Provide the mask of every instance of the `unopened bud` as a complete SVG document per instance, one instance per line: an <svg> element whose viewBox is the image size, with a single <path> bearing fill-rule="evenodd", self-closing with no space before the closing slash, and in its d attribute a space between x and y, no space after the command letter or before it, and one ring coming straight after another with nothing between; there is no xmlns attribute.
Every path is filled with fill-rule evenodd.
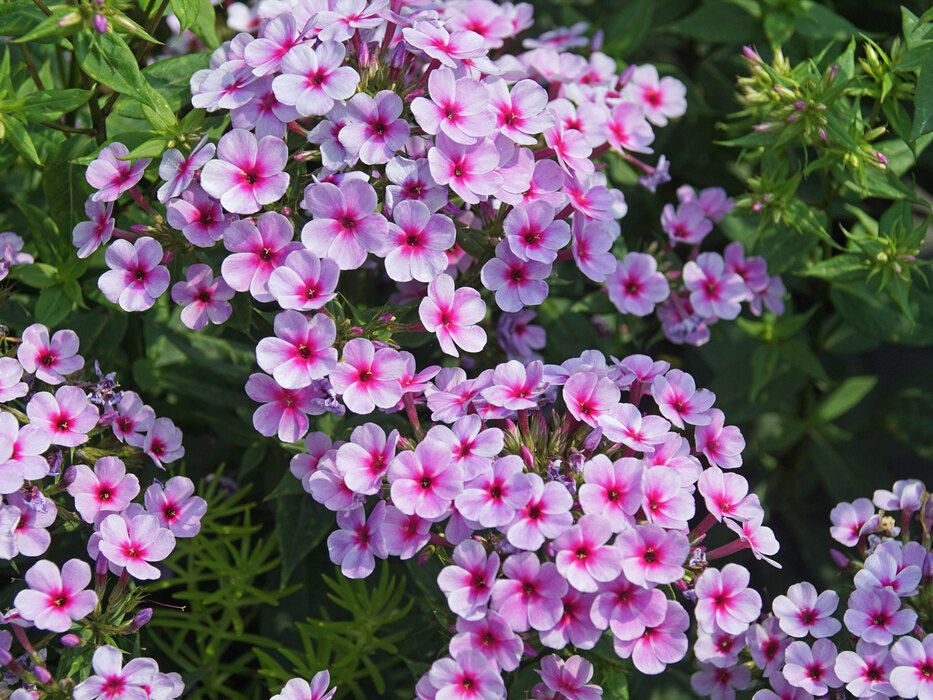
<svg viewBox="0 0 933 700"><path fill-rule="evenodd" d="M849 559L846 555L839 551L835 549L830 549L830 555L834 562L839 568L843 570L847 569L850 563Z"/></svg>
<svg viewBox="0 0 933 700"><path fill-rule="evenodd" d="M590 49L593 52L600 51L602 47L604 39L604 32L600 29L595 32L591 42Z"/></svg>
<svg viewBox="0 0 933 700"><path fill-rule="evenodd" d="M352 337L356 337L362 335L363 331L363 328L359 326L354 326L349 329L349 335Z"/></svg>
<svg viewBox="0 0 933 700"><path fill-rule="evenodd" d="M137 612L128 627L128 631L135 632L147 624L151 619L153 615L153 608L144 608Z"/></svg>
<svg viewBox="0 0 933 700"><path fill-rule="evenodd" d="M35 676L38 682L42 684L48 684L52 681L52 677L49 671L45 668L41 666L37 666L32 669Z"/></svg>
<svg viewBox="0 0 933 700"><path fill-rule="evenodd" d="M61 479L60 484L61 486L66 487L70 485L75 481L77 474L76 468L72 465L67 468L64 473Z"/></svg>
<svg viewBox="0 0 933 700"><path fill-rule="evenodd" d="M95 29L98 33L103 34L107 32L108 26L107 18L101 14L95 14L92 21Z"/></svg>
<svg viewBox="0 0 933 700"><path fill-rule="evenodd" d="M60 641L63 646L73 648L79 646L81 642L80 638L74 634L66 634L61 637Z"/></svg>
<svg viewBox="0 0 933 700"><path fill-rule="evenodd" d="M529 470L534 471L534 456L526 445L522 445L520 449L520 454L522 458Z"/></svg>
<svg viewBox="0 0 933 700"><path fill-rule="evenodd" d="M77 12L70 12L61 18L58 22L58 27L66 27L74 25L81 21L81 15Z"/></svg>
<svg viewBox="0 0 933 700"><path fill-rule="evenodd" d="M746 59L752 62L758 63L762 61L761 57L755 49L745 44L742 49L744 55Z"/></svg>

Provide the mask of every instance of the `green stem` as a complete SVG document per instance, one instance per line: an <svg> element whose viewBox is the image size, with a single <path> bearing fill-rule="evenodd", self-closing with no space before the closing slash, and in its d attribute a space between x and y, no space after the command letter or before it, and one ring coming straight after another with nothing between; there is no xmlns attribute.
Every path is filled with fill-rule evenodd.
<svg viewBox="0 0 933 700"><path fill-rule="evenodd" d="M45 89L43 83L36 69L29 51L26 44L19 44L28 72L39 91L44 91Z"/></svg>
<svg viewBox="0 0 933 700"><path fill-rule="evenodd" d="M34 4L47 16L51 16L53 13L43 1L44 0L33 0Z"/></svg>

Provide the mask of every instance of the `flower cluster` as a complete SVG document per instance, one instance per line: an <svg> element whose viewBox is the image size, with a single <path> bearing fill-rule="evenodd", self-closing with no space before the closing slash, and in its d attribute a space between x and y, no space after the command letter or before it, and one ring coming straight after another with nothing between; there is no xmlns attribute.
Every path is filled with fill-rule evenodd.
<svg viewBox="0 0 933 700"><path fill-rule="evenodd" d="M164 484L155 479L143 492L139 479L127 466L143 468L147 456L158 468L183 456L181 433L168 418L158 418L134 391L121 391L112 374L103 374L95 362L96 382L75 379L86 365L73 330L51 331L35 323L22 331L14 356L0 357L0 550L0 559L41 557L49 548L53 538L66 537L51 529L57 522L82 533L92 566L76 557L60 565L42 558L25 570L25 587L17 593L3 620L13 632L1 631L2 662L14 679L51 691L68 687L71 678L53 679L45 662L46 648L36 649L28 629L53 633L40 647L57 639L61 646L100 644L116 635L134 632L151 618L152 609L137 610L143 595L130 585L130 579L150 580L162 575L152 563L162 561L175 547L175 538L196 536L207 502L193 494L195 485L185 476L172 476ZM170 699L178 696L184 688L177 674L160 674L152 659L133 659L123 668L119 649L101 645L94 654L93 667L97 674L73 689L77 698L115 697L107 684L119 676L127 686L148 688L146 697ZM15 660L9 650L14 635L26 656ZM117 578L105 605L110 571Z"/></svg>
<svg viewBox="0 0 933 700"><path fill-rule="evenodd" d="M548 649L590 649L610 629L616 653L644 673L657 674L687 654L690 617L682 602L665 597L661 586L671 586L695 606L695 616L703 631L743 635L760 613L761 597L749 586L748 570L732 562L717 570L708 564L746 547L759 559L776 553L778 545L746 480L733 470L741 466L744 440L737 428L726 425L710 391L697 388L691 376L639 354L609 363L599 352L591 351L562 365L508 361L471 379L460 368L431 369L405 383L405 402L414 435L409 438L369 422L355 427L346 443L312 432L304 442L308 452L294 457L290 468L313 498L335 513L339 528L327 540L331 558L349 578L362 578L373 572L376 559L426 557L436 550L446 564L437 580L457 621L449 656L435 663L418 685L419 698L453 697L471 687L484 688L479 697L504 697L502 671L513 671L535 640ZM587 688L593 668L583 659L547 657L540 672L548 692L568 695L562 684ZM733 541L709 551L699 544L715 524ZM366 358L373 378L385 376L380 350ZM418 413L424 404L432 426L424 433Z"/></svg>
<svg viewBox="0 0 933 700"><path fill-rule="evenodd" d="M896 481L892 490L877 490L872 500L862 497L851 503L840 503L831 512L831 536L842 545L857 548L858 558L852 559L833 549L833 559L854 578L841 621L835 617L841 596L833 590L819 592L809 581L795 584L772 602L772 614L750 627L745 635L734 635L727 629L715 629L709 639L699 638L694 651L704 667L692 677L694 691L721 700L733 700L736 691L752 685L751 667L740 660L740 654L750 655L751 665L760 671L763 688L754 695L755 700L807 700L846 692L855 698L933 698L933 638L929 608L933 575L933 555L930 551L930 533L933 528L933 502L923 483L917 480Z"/></svg>

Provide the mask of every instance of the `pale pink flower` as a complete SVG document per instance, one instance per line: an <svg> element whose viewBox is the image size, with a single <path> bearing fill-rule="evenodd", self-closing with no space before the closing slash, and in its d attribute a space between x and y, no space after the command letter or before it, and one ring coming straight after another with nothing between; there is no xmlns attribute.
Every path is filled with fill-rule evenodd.
<svg viewBox="0 0 933 700"><path fill-rule="evenodd" d="M854 697L867 698L892 697L898 694L889 681L891 671L895 668L895 662L889 653L888 646L874 645L859 639L855 651L841 651L837 657L834 666L834 671L841 682L846 684L846 688Z"/></svg>
<svg viewBox="0 0 933 700"><path fill-rule="evenodd" d="M761 507L755 494L748 494L748 481L738 473L724 472L717 467L711 467L703 472L698 481L698 490L703 497L706 507L710 514L720 521L726 516L740 520L747 520L754 516L760 511Z"/></svg>
<svg viewBox="0 0 933 700"><path fill-rule="evenodd" d="M346 105L347 123L339 132L338 137L340 142L348 152L358 154L361 161L366 164L385 164L403 147L409 136L410 130L408 123L400 118L403 107L401 98L392 91L382 90L372 97L364 93L358 93L351 98Z"/></svg>
<svg viewBox="0 0 933 700"><path fill-rule="evenodd" d="M516 510L528 503L532 493L532 485L524 470L523 461L516 455L509 455L496 460L488 471L482 473L466 484L464 490L456 498L456 508L468 519L478 522L484 527L501 527L507 525L513 520Z"/></svg>
<svg viewBox="0 0 933 700"><path fill-rule="evenodd" d="M301 239L305 247L319 257L332 259L343 270L358 269L366 259L368 252L381 255L385 253L389 242L387 237L388 227L385 217L375 211L378 202L376 192L370 184L361 179L351 179L343 181L340 187L326 182L309 185L306 189L301 205L312 214L312 219L302 229Z"/></svg>
<svg viewBox="0 0 933 700"><path fill-rule="evenodd" d="M26 410L30 423L44 429L49 436L51 444L67 447L75 447L87 441L89 431L95 427L99 419L99 409L90 403L82 390L73 386L63 386L58 389L54 396L47 392L39 392L32 397L27 405Z"/></svg>
<svg viewBox="0 0 933 700"><path fill-rule="evenodd" d="M695 438L697 450L705 455L711 466L717 466L724 469L732 469L740 467L742 463L741 453L747 445L739 429L734 426L724 426L725 417L722 411L712 408L707 413L710 418L710 424L698 426L695 431Z"/></svg>
<svg viewBox="0 0 933 700"><path fill-rule="evenodd" d="M193 180L196 172L212 159L215 153L215 146L207 142L208 137L206 136L184 156L178 149L172 148L167 150L163 155L159 168L159 176L164 182L157 191L157 200L163 203L180 196Z"/></svg>
<svg viewBox="0 0 933 700"><path fill-rule="evenodd" d="M49 330L41 324L36 323L29 326L22 331L22 341L17 350L17 359L25 371L36 375L38 379L48 384L57 385L64 381L64 375L73 373L84 366L84 360L77 352L79 344L78 336L72 330L60 330L50 337Z"/></svg>
<svg viewBox="0 0 933 700"><path fill-rule="evenodd" d="M559 620L563 612L562 597L566 592L568 584L559 574L555 564L548 562L542 564L534 552L522 552L508 557L503 564L504 577L497 580L493 587L492 601L494 610L505 619L515 632L523 632L531 628L540 631L545 631L553 627Z"/></svg>
<svg viewBox="0 0 933 700"><path fill-rule="evenodd" d="M9 558L18 553L30 557L39 556L47 550L51 542L51 537L47 529L56 520L57 508L54 502L43 497L32 497L20 491L7 495L8 508L12 511L11 532L13 551Z"/></svg>
<svg viewBox="0 0 933 700"><path fill-rule="evenodd" d="M782 630L789 635L796 638L805 638L808 634L816 638L831 637L841 629L841 623L831 616L838 606L839 596L835 591L830 590L824 591L818 595L815 587L807 581L791 585L786 595L777 596L772 603L772 609Z"/></svg>
<svg viewBox="0 0 933 700"><path fill-rule="evenodd" d="M446 353L455 357L460 356L455 345L468 352L479 352L486 344L486 332L477 325L485 317L486 307L477 291L469 287L464 287L455 290L453 279L449 275L440 274L429 283L427 297L421 301L419 308L419 316L427 331L436 333L441 349Z"/></svg>
<svg viewBox="0 0 933 700"><path fill-rule="evenodd" d="M110 240L116 223L112 217L113 207L113 202L104 203L96 201L92 197L85 202L85 211L89 220L80 222L75 225L72 234L72 245L78 249L76 253L79 258L87 258L101 245Z"/></svg>
<svg viewBox="0 0 933 700"><path fill-rule="evenodd" d="M467 204L475 204L496 192L502 183L502 177L497 171L500 155L494 143L488 138L483 138L469 146L456 142L443 133L439 133L435 140L435 146L430 149L427 155L431 176L438 185L446 185Z"/></svg>
<svg viewBox="0 0 933 700"><path fill-rule="evenodd" d="M698 622L704 630L710 631L717 627L727 633L736 635L744 633L748 628L749 624L758 618L761 610L761 596L747 585L750 579L749 572L743 567L730 562L720 571L714 568L708 568L697 579L695 589L697 594L696 615Z"/></svg>
<svg viewBox="0 0 933 700"><path fill-rule="evenodd" d="M118 440L138 447L142 445L145 433L149 430L155 418L155 414L152 408L143 404L137 392L125 391L116 407L117 414L112 423L114 433Z"/></svg>
<svg viewBox="0 0 933 700"><path fill-rule="evenodd" d="M124 158L130 154L126 146L118 142L114 142L100 150L95 160L88 165L86 176L88 183L97 190L90 198L96 202L111 202L117 200L125 192L137 184L142 177L151 159L144 158L133 161Z"/></svg>
<svg viewBox="0 0 933 700"><path fill-rule="evenodd" d="M584 513L601 515L608 521L613 531L618 533L634 524L634 516L641 506L643 497L642 482L643 467L641 461L633 458L623 458L612 462L604 455L594 455L583 467L583 483L579 488L578 497Z"/></svg>
<svg viewBox="0 0 933 700"><path fill-rule="evenodd" d="M170 200L166 207L166 222L173 228L181 231L185 238L195 246L210 247L223 238L225 233L232 221L236 219L235 215L225 215L219 201L211 197L198 184L193 184L177 198Z"/></svg>
<svg viewBox="0 0 933 700"><path fill-rule="evenodd" d="M17 398L24 396L28 393L29 388L25 382L21 381L23 373L23 368L17 359L12 357L4 357L0 359L0 403L5 403Z"/></svg>
<svg viewBox="0 0 933 700"><path fill-rule="evenodd" d="M615 546L622 554L622 572L627 579L646 588L656 584L670 584L682 578L684 574L683 566L690 550L690 544L685 535L675 531L669 531L655 525L645 524L625 530L618 535L615 541Z"/></svg>
<svg viewBox="0 0 933 700"><path fill-rule="evenodd" d="M388 472L392 501L401 512L409 515L413 514L437 523L450 513L453 500L461 493L463 486L463 474L459 465L452 462L449 449L445 444L431 440L427 440L418 444L414 451L400 452L391 463Z"/></svg>
<svg viewBox="0 0 933 700"><path fill-rule="evenodd" d="M669 433L670 423L662 417L650 415L643 415L637 407L628 403L621 403L611 408L609 412L600 416L597 422L606 438L615 442L619 442L634 450L647 453L653 451L655 445L664 442Z"/></svg>
<svg viewBox="0 0 933 700"><path fill-rule="evenodd" d="M487 662L505 671L515 670L519 665L524 646L521 637L515 634L506 621L497 613L487 610L484 617L471 621L459 617L456 624L457 633L450 641L450 653L457 658L465 651L479 652L485 657Z"/></svg>
<svg viewBox="0 0 933 700"><path fill-rule="evenodd" d="M920 698L920 700L930 700L933 696L933 634L928 634L921 640L911 637L904 637L896 641L891 649L891 654L895 667L890 676L890 682L897 694L903 698Z"/></svg>
<svg viewBox="0 0 933 700"><path fill-rule="evenodd" d="M509 89L505 81L497 78L486 83L489 95L489 103L495 114L495 130L518 144L529 146L535 145L537 140L532 134L538 134L553 125L553 118L547 110L548 98L546 90L534 80L526 79L518 81Z"/></svg>
<svg viewBox="0 0 933 700"><path fill-rule="evenodd" d="M274 322L275 337L262 338L256 346L257 362L262 369L273 376L278 384L287 389L298 389L312 385L313 380L327 376L337 366L337 351L333 346L336 336L336 326L330 318L323 314L315 314L311 319L295 310L288 310L276 315Z"/></svg>
<svg viewBox="0 0 933 700"><path fill-rule="evenodd" d="M663 231L668 234L670 245L683 244L698 246L712 230L713 224L700 207L692 203L683 203L675 209L672 204L665 205L662 211L661 220L661 226Z"/></svg>
<svg viewBox="0 0 933 700"><path fill-rule="evenodd" d="M489 107L489 94L485 84L468 78L456 79L450 69L441 67L431 72L428 82L429 99L422 97L415 98L411 104L411 111L418 123L426 133L434 135L442 133L459 144L475 144L478 137L484 137L490 134L495 123L493 112Z"/></svg>
<svg viewBox="0 0 933 700"><path fill-rule="evenodd" d="M631 658L634 665L640 672L649 675L661 674L669 664L675 663L684 658L688 649L688 642L685 632L690 624L690 617L680 604L674 601L667 600L660 593L660 603L663 614L661 621L655 624L646 626L639 635L631 639L614 638L614 651L622 658Z"/></svg>
<svg viewBox="0 0 933 700"><path fill-rule="evenodd" d="M700 696L707 696L714 700L734 700L736 696L736 690L743 690L751 684L751 672L749 668L743 665L737 665L729 667L720 667L700 663L700 670L691 676L691 686Z"/></svg>
<svg viewBox="0 0 933 700"><path fill-rule="evenodd" d="M115 566L124 567L129 574L138 580L151 580L161 577L160 571L148 562L164 560L175 547L175 538L171 531L161 527L158 519L152 515L144 513L128 519L121 514L110 514L100 524L101 539L99 543L100 552Z"/></svg>
<svg viewBox="0 0 933 700"><path fill-rule="evenodd" d="M733 666L738 663L738 655L745 647L745 635L731 635L720 630L715 630L710 633L699 631L694 647L694 655L699 662L721 668Z"/></svg>
<svg viewBox="0 0 933 700"><path fill-rule="evenodd" d="M531 494L527 502L517 509L514 519L507 527L506 534L509 543L517 548L532 551L538 550L544 543L545 539L553 539L558 537L569 529L573 523L573 516L570 511L574 500L565 486L558 482L544 482L538 474L531 473L527 475L532 487Z"/></svg>
<svg viewBox="0 0 933 700"><path fill-rule="evenodd" d="M503 229L510 249L519 259L551 264L556 260L558 251L571 240L570 227L565 221L553 220L557 210L545 201L535 201L527 204L518 206L512 209L503 221Z"/></svg>
<svg viewBox="0 0 933 700"><path fill-rule="evenodd" d="M294 106L301 116L325 115L338 102L350 98L356 90L361 76L352 68L343 64L347 49L342 44L332 41L325 41L312 48L308 43L293 47L282 59L280 65L281 73L274 78L272 86L276 97L282 104Z"/></svg>
<svg viewBox="0 0 933 700"><path fill-rule="evenodd" d="M387 551L391 556L397 556L403 560L411 559L429 542L431 522L416 515L406 515L393 506L388 506L383 527Z"/></svg>
<svg viewBox="0 0 933 700"><path fill-rule="evenodd" d="M132 658L124 667L121 656L122 652L113 646L106 645L96 648L92 658L92 665L94 674L76 686L73 692L74 700L95 700L101 698L105 700L149 700L150 695L145 688L150 685L158 670L156 663L150 658Z"/></svg>
<svg viewBox="0 0 933 700"><path fill-rule="evenodd" d="M763 560L775 567L781 569L781 565L769 557L779 552L780 546L772 530L762 525L764 512L757 512L748 519L740 522L729 519L724 521L727 527L738 535L738 541L732 545L724 545L728 547L748 548L756 559Z"/></svg>
<svg viewBox="0 0 933 700"><path fill-rule="evenodd" d="M600 417L606 414L620 401L621 392L614 382L606 377L601 377L594 372L584 372L574 373L567 381L563 388L563 397L568 410L574 418L583 422L593 428L597 428Z"/></svg>
<svg viewBox="0 0 933 700"><path fill-rule="evenodd" d="M784 663L784 655L786 648L792 640L780 629L778 617L768 616L762 623L751 625L746 634L746 642L753 661L758 668L762 670L762 675L767 678L782 678L780 672Z"/></svg>
<svg viewBox="0 0 933 700"><path fill-rule="evenodd" d="M584 593L597 591L599 583L611 581L617 577L622 569L625 552L606 544L614 532L608 520L597 514L588 514L581 517L577 522L554 541L555 561L559 573L577 590Z"/></svg>
<svg viewBox="0 0 933 700"><path fill-rule="evenodd" d="M92 590L84 590L91 581L91 570L87 563L78 559L71 559L64 564L60 572L55 564L47 560L40 560L26 571L25 580L30 589L18 592L13 603L17 611L24 619L32 621L36 628L57 633L64 633L70 629L73 622L86 616L94 610L98 601L97 594Z"/></svg>
<svg viewBox="0 0 933 700"><path fill-rule="evenodd" d="M484 655L476 651L466 650L459 653L456 658L445 657L433 663L427 677L436 690L435 700L495 700L504 696L505 692L503 680L495 668L491 667Z"/></svg>
<svg viewBox="0 0 933 700"><path fill-rule="evenodd" d="M224 247L232 253L224 259L221 268L222 275L227 284L236 291L248 291L258 301L265 302L274 300L268 286L272 272L284 263L290 253L301 249L301 244L292 241L294 230L290 221L279 213L270 211L262 214L253 222L246 220L237 221L229 226L224 235Z"/></svg>
<svg viewBox="0 0 933 700"><path fill-rule="evenodd" d="M330 378L335 392L341 395L348 409L360 415L371 413L377 406L384 409L393 407L401 399L402 393L399 379L404 371L404 362L397 351L391 348L382 348L377 350L371 341L361 338L354 338L344 346L342 359L330 373Z"/></svg>
<svg viewBox="0 0 933 700"><path fill-rule="evenodd" d="M0 494L11 494L19 490L25 480L36 480L44 478L49 473L49 465L43 455L50 445L50 438L47 432L40 427L28 424L21 427L13 414L3 411L0 415Z"/></svg>
<svg viewBox="0 0 933 700"><path fill-rule="evenodd" d="M655 305L667 299L670 294L670 287L664 275L657 271L657 260L652 256L644 253L629 252L624 259L618 262L615 270L606 277L606 285L610 299L622 313L630 313L637 316L646 316L654 310Z"/></svg>
<svg viewBox="0 0 933 700"><path fill-rule="evenodd" d="M609 144L615 149L620 152L628 151L644 153L652 153L650 145L654 140L655 136L650 124L647 122L643 108L638 103L622 101L615 105L612 111L610 119L607 124L608 138Z"/></svg>
<svg viewBox="0 0 933 700"><path fill-rule="evenodd" d="M701 253L696 260L685 264L683 270L683 278L685 286L690 292L690 302L696 313L705 318L714 317L731 320L737 317L741 309L740 302L744 300L747 294L747 287L739 275L725 271L723 258L716 253Z"/></svg>
<svg viewBox="0 0 933 700"><path fill-rule="evenodd" d="M538 407L538 400L546 387L543 381L543 364L539 361L534 361L526 365L515 360L500 364L495 368L493 376L493 385L482 392L483 399L494 405L511 411L526 410Z"/></svg>
<svg viewBox="0 0 933 700"><path fill-rule="evenodd" d="M697 389L693 376L675 369L662 376L655 377L651 386L651 393L662 415L677 427L683 429L686 422L695 425L708 425L712 419L708 411L715 400L715 394L706 389Z"/></svg>
<svg viewBox="0 0 933 700"><path fill-rule="evenodd" d="M446 595L449 609L464 620L479 620L485 616L500 563L499 555L495 552L487 555L483 545L474 540L469 539L458 544L453 553L452 563L441 570L437 580L438 586Z"/></svg>
<svg viewBox="0 0 933 700"><path fill-rule="evenodd" d="M141 447L144 453L151 458L157 467L164 469L163 462L172 462L184 456L185 451L182 445L182 432L168 417L156 418L144 437Z"/></svg>
<svg viewBox="0 0 933 700"><path fill-rule="evenodd" d="M448 267L448 259L446 253L456 242L456 232L454 222L446 215L431 213L427 205L420 201L406 199L397 203L392 211L394 222L388 223L388 235L390 244L394 244L385 257L386 272L392 280L403 282L414 279L423 282L431 282Z"/></svg>
<svg viewBox="0 0 933 700"><path fill-rule="evenodd" d="M685 488L682 476L675 470L667 466L653 465L645 469L642 486L643 500L642 508L648 522L668 529L684 529L688 521L694 517L696 508L694 499Z"/></svg>
<svg viewBox="0 0 933 700"><path fill-rule="evenodd" d="M395 456L395 452L399 437L398 430L392 430L387 437L382 428L372 422L355 427L351 434L350 441L340 446L336 455L336 466L348 487L356 493L364 495L375 495L383 485L383 478Z"/></svg>
<svg viewBox="0 0 933 700"><path fill-rule="evenodd" d="M253 74L257 76L267 75L276 71L285 56L289 55L292 49L301 44L303 38L294 16L284 13L274 17L262 25L259 37L249 42L245 47L243 53L244 60L252 69Z"/></svg>
<svg viewBox="0 0 933 700"><path fill-rule="evenodd" d="M386 501L379 500L367 519L363 505L360 504L337 513L337 523L340 528L329 535L327 545L331 561L341 567L341 571L347 578L356 579L367 577L375 569L375 557L385 559L388 555L382 529L386 508Z"/></svg>
<svg viewBox="0 0 933 700"><path fill-rule="evenodd" d="M162 527L168 528L176 537L195 537L200 531L200 521L207 510L207 502L202 498L194 495L195 487L191 479L183 476L174 476L163 485L157 482L149 486L144 497L146 510L157 517Z"/></svg>
<svg viewBox="0 0 933 700"><path fill-rule="evenodd" d="M882 645L889 645L895 636L905 635L913 629L918 617L917 612L908 608L901 609L901 602L897 594L887 589L882 588L873 590L857 589L850 595L844 617L845 625L849 632L867 642Z"/></svg>
<svg viewBox="0 0 933 700"><path fill-rule="evenodd" d="M263 206L277 201L284 195L290 180L289 174L283 171L288 159L288 149L283 139L272 136L266 136L259 140L251 133L242 129L233 129L222 136L217 147L217 159L209 161L202 168L200 182L206 192L219 200L226 211L239 214L250 214L259 211Z"/></svg>
<svg viewBox="0 0 933 700"><path fill-rule="evenodd" d="M119 458L111 456L101 457L95 464L93 471L85 465L74 465L75 473L74 480L67 487L68 493L75 498L75 508L86 522L93 523L100 512L119 512L125 509L138 494L140 490L138 478L132 474L127 474L125 466Z"/></svg>
<svg viewBox="0 0 933 700"><path fill-rule="evenodd" d="M329 258L322 259L307 250L292 250L285 259L284 263L272 270L267 284L269 292L283 309L295 309L301 311L310 311L319 309L337 296L335 291L339 276L339 266Z"/></svg>
<svg viewBox="0 0 933 700"><path fill-rule="evenodd" d="M672 77L659 78L657 69L651 63L635 67L623 91L623 95L642 106L649 121L658 126L665 126L669 120L681 116L686 112L686 89L683 83Z"/></svg>
<svg viewBox="0 0 933 700"><path fill-rule="evenodd" d="M337 688L328 688L330 681L329 671L325 669L315 674L309 682L300 678L293 678L287 682L280 693L272 697L271 700L331 700Z"/></svg>
<svg viewBox="0 0 933 700"><path fill-rule="evenodd" d="M186 281L177 283L172 287L171 296L174 302L185 307L181 313L181 320L188 328L195 330L205 327L209 321L214 324L222 324L232 315L232 306L226 302L234 296L234 292L222 278L214 278L210 266L203 264L189 265L186 271Z"/></svg>
<svg viewBox="0 0 933 700"><path fill-rule="evenodd" d="M120 239L114 241L106 250L105 260L110 270L102 274L98 281L98 286L106 298L126 311L143 311L149 309L166 290L170 282L169 272L161 263L163 259L163 249L156 239L142 236L133 243Z"/></svg>
<svg viewBox="0 0 933 700"><path fill-rule="evenodd" d="M277 435L282 442L293 443L298 442L309 429L307 414L319 414L314 405L314 399L320 395L309 387L297 389L287 389L282 387L270 376L254 372L249 378L245 387L246 393L253 400L264 404L253 413L253 425L260 434L267 436Z"/></svg>
<svg viewBox="0 0 933 700"><path fill-rule="evenodd" d="M546 687L557 693L557 697L564 698L568 700L598 700L602 695L603 689L598 685L588 683L593 675L593 668L592 664L576 654L565 661L556 655L545 656L541 661L541 669L536 671L541 677Z"/></svg>
<svg viewBox="0 0 933 700"><path fill-rule="evenodd" d="M456 31L449 33L441 24L430 21L416 21L412 27L405 28L402 32L405 42L411 46L421 50L428 56L453 69L457 68L460 62L465 59L478 57L485 52L483 36L471 31Z"/></svg>
<svg viewBox="0 0 933 700"><path fill-rule="evenodd" d="M835 674L834 669L837 653L835 645L827 639L819 639L814 643L812 648L802 641L792 642L785 651L785 665L783 671L784 678L792 685L816 696L823 696L832 688L839 688L843 683Z"/></svg>

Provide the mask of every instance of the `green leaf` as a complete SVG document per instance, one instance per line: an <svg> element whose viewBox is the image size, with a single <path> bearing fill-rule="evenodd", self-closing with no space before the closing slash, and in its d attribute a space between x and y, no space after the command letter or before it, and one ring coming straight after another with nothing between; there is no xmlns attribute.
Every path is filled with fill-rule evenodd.
<svg viewBox="0 0 933 700"><path fill-rule="evenodd" d="M828 423L843 415L853 408L873 389L879 378L875 376L858 376L847 379L823 401L817 410L817 416L821 422Z"/></svg>
<svg viewBox="0 0 933 700"><path fill-rule="evenodd" d="M197 20L190 29L195 36L205 43L212 50L217 48L220 44L217 34L216 27L216 18L215 9L210 0L199 0L200 7Z"/></svg>
<svg viewBox="0 0 933 700"><path fill-rule="evenodd" d="M29 95L25 98L22 113L27 120L32 122L56 120L63 115L79 108L89 100L91 95L90 91L79 89L66 89L64 90L47 90Z"/></svg>
<svg viewBox="0 0 933 700"><path fill-rule="evenodd" d="M73 162L77 158L95 150L95 141L90 137L81 135L68 138L54 151L48 157L42 173L42 184L47 206L47 211L63 236L67 236L70 245L71 234L76 224L85 218L84 207L87 196L87 186L84 167Z"/></svg>
<svg viewBox="0 0 933 700"><path fill-rule="evenodd" d="M86 33L75 36L75 48L81 70L89 77L119 93L129 96L154 109L150 92L151 88L147 84L132 52L122 38L114 34L107 33L90 36Z"/></svg>
<svg viewBox="0 0 933 700"><path fill-rule="evenodd" d="M43 263L34 263L34 264L15 266L10 269L10 277L20 281L28 286L39 289L44 289L55 284L57 270L54 266Z"/></svg>
<svg viewBox="0 0 933 700"><path fill-rule="evenodd" d="M72 309L73 303L62 286L55 286L44 289L40 292L36 305L35 312L36 321L51 328L60 324L68 315Z"/></svg>
<svg viewBox="0 0 933 700"><path fill-rule="evenodd" d="M170 4L172 11L178 19L180 24L180 32L183 32L193 26L197 20L201 9L200 0L170 0Z"/></svg>
<svg viewBox="0 0 933 700"><path fill-rule="evenodd" d="M281 567L281 585L285 585L293 571L303 560L323 539L331 531L333 525L330 514L306 494L302 493L294 496L284 496L276 500L276 525L279 534L282 560Z"/></svg>
<svg viewBox="0 0 933 700"><path fill-rule="evenodd" d="M127 156L128 159L149 158L153 159L161 156L168 147L168 144L171 139L166 136L159 136L145 141L134 148Z"/></svg>
<svg viewBox="0 0 933 700"><path fill-rule="evenodd" d="M712 42L744 43L751 42L762 36L760 21L734 4L725 2L712 2L700 6L697 10L671 24L661 30L673 32L701 41Z"/></svg>
<svg viewBox="0 0 933 700"><path fill-rule="evenodd" d="M816 355L809 346L799 339L792 339L780 344L779 351L782 359L795 371L804 373L819 382L828 382L829 378Z"/></svg>
<svg viewBox="0 0 933 700"><path fill-rule="evenodd" d="M18 43L32 42L51 37L62 37L74 34L81 29L80 17L75 8L67 5L51 8L52 14L44 17L42 21L30 31L18 37L14 41Z"/></svg>
<svg viewBox="0 0 933 700"><path fill-rule="evenodd" d="M0 36L19 37L25 35L43 21L46 16L33 3L15 2L0 3Z"/></svg>
<svg viewBox="0 0 933 700"><path fill-rule="evenodd" d="M803 12L796 17L795 30L802 35L816 39L846 39L859 34L859 29L846 19L819 3L810 1L803 4Z"/></svg>
<svg viewBox="0 0 933 700"><path fill-rule="evenodd" d="M42 164L33 142L23 122L11 115L6 115L0 119L0 124L3 128L3 138L11 144L22 156L36 165L42 166Z"/></svg>
<svg viewBox="0 0 933 700"><path fill-rule="evenodd" d="M854 273L867 273L869 268L863 257L853 254L844 254L834 256L826 260L821 261L799 272L798 275L816 277L827 280L832 280L844 276L850 276Z"/></svg>
<svg viewBox="0 0 933 700"><path fill-rule="evenodd" d="M190 77L194 72L208 67L210 58L208 53L197 53L160 60L146 67L143 71L143 75L150 84L167 102L174 111L190 103L191 96L190 87Z"/></svg>
<svg viewBox="0 0 933 700"><path fill-rule="evenodd" d="M912 139L916 139L933 130L933 51L929 51L922 64L918 76L915 92L914 117L911 135Z"/></svg>

